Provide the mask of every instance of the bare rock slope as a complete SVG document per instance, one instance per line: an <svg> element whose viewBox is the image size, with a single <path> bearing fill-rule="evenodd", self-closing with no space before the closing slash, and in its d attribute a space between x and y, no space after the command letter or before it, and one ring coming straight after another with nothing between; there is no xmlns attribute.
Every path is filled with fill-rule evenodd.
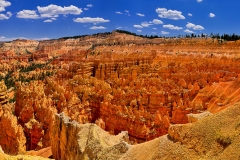
<svg viewBox="0 0 240 160"><path fill-rule="evenodd" d="M147 142L141 144L131 145L127 143L128 139L127 133L123 132L116 136L111 135L109 134L98 126L94 124L79 124L75 121L70 122L70 119L63 114L57 115L54 126L51 131L51 140L53 155L55 159L118 159L130 160L137 159L139 160L152 159L240 159L240 103L236 103L236 104L218 113L202 119L194 123L172 125L169 127L168 134Z"/></svg>

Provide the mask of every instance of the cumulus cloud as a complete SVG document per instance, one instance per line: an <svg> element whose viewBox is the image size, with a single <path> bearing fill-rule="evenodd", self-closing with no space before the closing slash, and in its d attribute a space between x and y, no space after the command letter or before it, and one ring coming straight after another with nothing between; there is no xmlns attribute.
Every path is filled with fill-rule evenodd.
<svg viewBox="0 0 240 160"><path fill-rule="evenodd" d="M82 17L84 18L80 18L74 19L74 22L83 23L96 23L94 24L101 23L110 22L110 20L106 20L102 18L98 17L94 18L88 17Z"/></svg>
<svg viewBox="0 0 240 160"><path fill-rule="evenodd" d="M167 25L163 25L163 28L167 28L171 30L180 30L184 28L176 26L169 24Z"/></svg>
<svg viewBox="0 0 240 160"><path fill-rule="evenodd" d="M88 4L87 7L93 7L93 5L92 4Z"/></svg>
<svg viewBox="0 0 240 160"><path fill-rule="evenodd" d="M0 14L0 20L2 20L9 19L12 15L12 13L10 12L5 13L7 14Z"/></svg>
<svg viewBox="0 0 240 160"><path fill-rule="evenodd" d="M153 25L152 22L142 22L141 25L143 27L150 27L148 26Z"/></svg>
<svg viewBox="0 0 240 160"><path fill-rule="evenodd" d="M215 14L211 13L208 15L212 18L216 17L215 16Z"/></svg>
<svg viewBox="0 0 240 160"><path fill-rule="evenodd" d="M175 20L184 19L186 18L183 16L181 11L173 10L168 10L165 8L157 8L156 11L157 12L159 17L162 18L166 18Z"/></svg>
<svg viewBox="0 0 240 160"><path fill-rule="evenodd" d="M202 2L202 0L197 0L197 2Z"/></svg>
<svg viewBox="0 0 240 160"><path fill-rule="evenodd" d="M3 0L0 0L0 12L6 11L5 10L5 8L12 5L11 4L11 3L7 1Z"/></svg>
<svg viewBox="0 0 240 160"><path fill-rule="evenodd" d="M161 31L161 34L169 34L169 32L163 31Z"/></svg>
<svg viewBox="0 0 240 160"><path fill-rule="evenodd" d="M17 13L17 18L32 19L37 19L41 17L35 12L37 11L31 10L23 10Z"/></svg>
<svg viewBox="0 0 240 160"><path fill-rule="evenodd" d="M143 28L143 26L139 25L134 25L135 28Z"/></svg>
<svg viewBox="0 0 240 160"><path fill-rule="evenodd" d="M58 15L62 14L64 15L69 14L78 15L82 13L83 12L82 9L72 5L66 7L66 6L63 7L51 4L51 5L44 7L37 6L39 7L37 7L38 11L41 15L41 17L46 18L54 17L58 17Z"/></svg>
<svg viewBox="0 0 240 160"><path fill-rule="evenodd" d="M137 32L142 32L142 30L137 30Z"/></svg>
<svg viewBox="0 0 240 160"><path fill-rule="evenodd" d="M188 29L187 29L185 30L184 31L184 32L189 33L194 33L194 32Z"/></svg>
<svg viewBox="0 0 240 160"><path fill-rule="evenodd" d="M155 19L153 21L147 22L146 21L141 23L141 25L134 25L135 28L139 28L148 27L154 24L163 24L163 22L161 20ZM152 28L155 29L157 28Z"/></svg>
<svg viewBox="0 0 240 160"><path fill-rule="evenodd" d="M145 15L140 13L137 13L135 14L141 17L144 17Z"/></svg>
<svg viewBox="0 0 240 160"><path fill-rule="evenodd" d="M119 14L124 14L121 12L117 11L114 13Z"/></svg>
<svg viewBox="0 0 240 160"><path fill-rule="evenodd" d="M12 5L11 4L11 3L5 0L0 0L0 12L6 11L5 10L5 8ZM5 13L7 14L2 14L4 13L0 14L0 20L5 20L9 19L12 15L12 13L10 12Z"/></svg>
<svg viewBox="0 0 240 160"><path fill-rule="evenodd" d="M186 26L187 28L195 30L204 30L204 27L200 25L196 25L192 23L190 23L188 22Z"/></svg>
<svg viewBox="0 0 240 160"><path fill-rule="evenodd" d="M188 16L192 16L192 14L190 13L188 13Z"/></svg>
<svg viewBox="0 0 240 160"><path fill-rule="evenodd" d="M157 19L153 19L152 23L157 24L163 24L163 22L162 21Z"/></svg>
<svg viewBox="0 0 240 160"><path fill-rule="evenodd" d="M125 12L129 13L128 9L127 11L126 9Z"/></svg>
<svg viewBox="0 0 240 160"><path fill-rule="evenodd" d="M89 8L84 8L84 10L89 10Z"/></svg>
<svg viewBox="0 0 240 160"><path fill-rule="evenodd" d="M107 29L105 27L101 26L93 26L89 28L92 30L96 30L103 29Z"/></svg>

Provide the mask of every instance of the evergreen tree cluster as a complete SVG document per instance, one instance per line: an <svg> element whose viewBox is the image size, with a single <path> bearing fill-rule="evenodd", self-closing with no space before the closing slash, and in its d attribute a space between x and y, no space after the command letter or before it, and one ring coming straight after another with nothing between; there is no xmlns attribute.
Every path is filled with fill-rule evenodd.
<svg viewBox="0 0 240 160"><path fill-rule="evenodd" d="M65 40L68 39L76 39L85 37L90 36L96 37L102 35L109 35L112 33L110 32L102 32L104 33L99 33L87 35L80 35L74 36L70 37L72 36L68 37L63 37L58 39L61 39Z"/></svg>
<svg viewBox="0 0 240 160"><path fill-rule="evenodd" d="M153 39L154 38L163 38L156 35L149 35L151 36L145 35L146 36L142 35L138 35L138 34L123 30L114 30L119 33L123 33L126 34L140 37L145 38Z"/></svg>
<svg viewBox="0 0 240 160"><path fill-rule="evenodd" d="M5 84L7 87L8 90L9 88L14 87L15 83L14 78L13 80L12 75L13 71L9 71L5 77L1 76L0 77L0 81L4 80Z"/></svg>
<svg viewBox="0 0 240 160"><path fill-rule="evenodd" d="M35 77L27 77L27 78L22 75L22 73L28 73L28 72L36 70L37 68L41 69L42 68L47 67L47 65L53 60L49 60L49 61L43 64L31 63L31 65L25 68L20 68L20 74L18 79L14 79L13 74L12 76L13 72L14 71L7 71L9 72L5 75L7 76L1 76L0 74L0 81L3 80L4 80L5 84L6 85L8 89L12 87L15 87L15 82L18 81L25 82L29 82L33 80L43 80L47 77L53 75L53 72L48 71L40 73L42 74Z"/></svg>
<svg viewBox="0 0 240 160"><path fill-rule="evenodd" d="M221 40L222 39L229 41L233 41L240 40L240 36L233 33L232 35L224 34L221 36Z"/></svg>
<svg viewBox="0 0 240 160"><path fill-rule="evenodd" d="M46 64L40 64L32 63L31 65L25 68L21 68L20 71L21 72L29 72L34 70L38 68L40 68L40 69L46 66Z"/></svg>

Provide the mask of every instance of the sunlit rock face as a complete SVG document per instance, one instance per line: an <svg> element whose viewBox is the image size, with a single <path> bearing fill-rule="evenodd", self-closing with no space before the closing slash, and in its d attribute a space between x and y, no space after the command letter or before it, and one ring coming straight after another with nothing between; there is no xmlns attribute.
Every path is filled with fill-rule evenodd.
<svg viewBox="0 0 240 160"><path fill-rule="evenodd" d="M23 128L18 122L18 117L15 115L14 110L14 105L9 103L8 103L10 98L12 98L12 87L11 89L7 89L7 88L3 81L1 81L0 84L0 96L1 94L0 101L0 144L3 150L4 151L9 154L13 154L24 153L26 150L26 145L25 147L26 141L26 137L25 137Z"/></svg>

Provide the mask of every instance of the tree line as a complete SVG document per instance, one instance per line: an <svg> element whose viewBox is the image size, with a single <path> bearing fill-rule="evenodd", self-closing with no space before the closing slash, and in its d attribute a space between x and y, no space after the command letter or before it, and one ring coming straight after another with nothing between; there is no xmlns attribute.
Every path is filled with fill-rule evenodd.
<svg viewBox="0 0 240 160"><path fill-rule="evenodd" d="M182 35L174 36L166 36L150 35L151 36L147 35L143 36L144 35L138 35L138 34L123 30L116 30L116 32L120 33L124 33L130 35L138 36L140 37L152 39L155 38L204 38L208 37L213 38L223 39L227 41L233 41L240 40L240 36L234 33L232 34L224 34L220 35L219 33L214 34L212 33L209 35L201 33L203 34L199 34L197 35L193 33L191 34Z"/></svg>
<svg viewBox="0 0 240 160"><path fill-rule="evenodd" d="M73 36L58 38L61 39L65 40L68 39L74 39L83 38L89 36L98 37L96 36L105 35L109 35L112 33L110 32L104 32L102 33L98 33L86 35L81 35Z"/></svg>
<svg viewBox="0 0 240 160"><path fill-rule="evenodd" d="M124 30L120 30L118 29L114 32L122 33L130 35L137 36L143 38L153 39L156 38L211 38L224 39L226 41L233 41L240 40L240 35L234 34L236 33L230 34L225 34L225 33L221 35L218 33L215 34L211 33L210 35L201 33L202 34L193 34L195 33L190 34L174 36L170 36L154 35L146 35L136 34L136 33ZM75 39L90 36L96 37L101 36L106 36L112 34L112 32L102 32L104 33L100 33L85 35L80 35L69 37L63 37L58 39L62 39L65 40L68 39Z"/></svg>

